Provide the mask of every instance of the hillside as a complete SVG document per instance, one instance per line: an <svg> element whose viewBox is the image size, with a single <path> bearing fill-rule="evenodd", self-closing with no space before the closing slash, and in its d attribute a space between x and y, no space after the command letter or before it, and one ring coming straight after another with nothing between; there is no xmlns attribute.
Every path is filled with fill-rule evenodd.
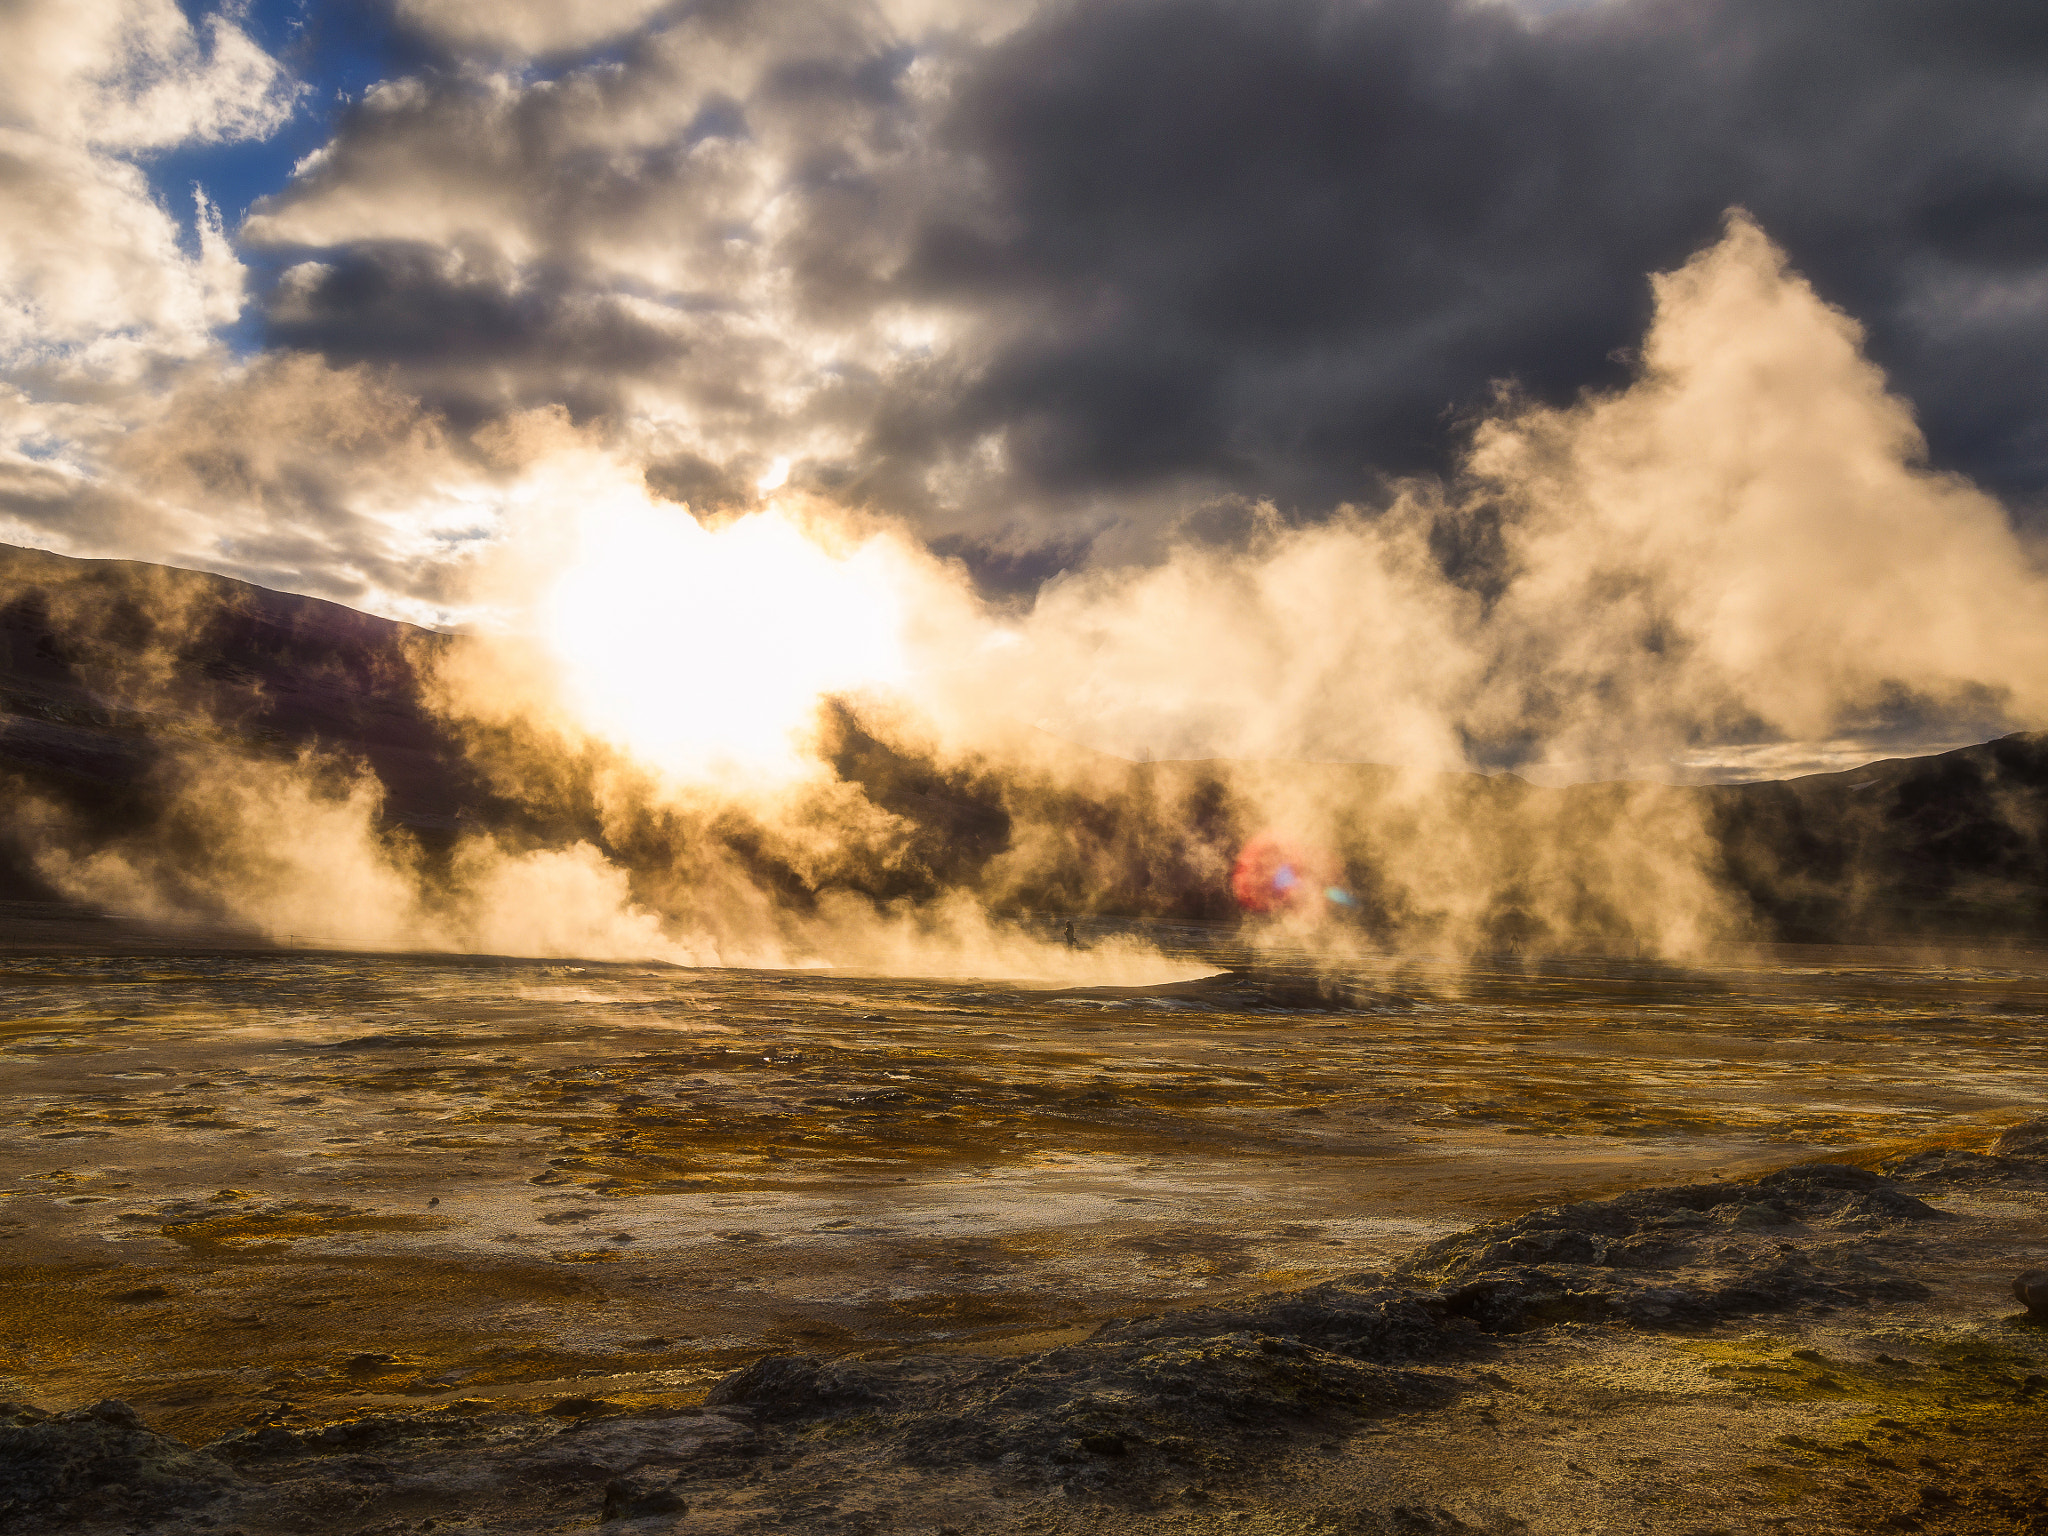
<svg viewBox="0 0 2048 1536"><path fill-rule="evenodd" d="M88 844L149 834L164 805L167 760L289 759L308 749L368 766L384 789L384 822L434 856L469 827L539 844L589 839L655 889L690 837L716 837L761 889L801 906L832 885L878 899L925 898L958 886L1011 908L1223 920L1236 915L1224 878L1237 846L1290 808L1313 807L1360 898L1357 920L1389 936L1436 931L1459 903L1466 935L1517 945L1629 938L1652 879L1685 862L1746 910L1756 938L1801 942L1927 939L2029 942L2048 936L2048 735L2019 735L1930 757L1873 763L1849 772L1732 786L1588 785L1543 790L1511 777L1418 776L1372 765L1180 763L1140 765L1071 753L1064 760L939 762L879 738L842 708L827 712L825 753L840 777L897 820L890 856L826 869L795 863L740 817L646 834L626 847L598 808L588 773L520 782L517 753L500 752L487 771L423 702L422 678L437 651L464 642L324 602L167 567L0 548L0 773L12 787L15 814L0 871L0 898L55 900L27 854L25 806L55 807ZM1410 865L1457 862L1468 887L1427 907Z"/></svg>

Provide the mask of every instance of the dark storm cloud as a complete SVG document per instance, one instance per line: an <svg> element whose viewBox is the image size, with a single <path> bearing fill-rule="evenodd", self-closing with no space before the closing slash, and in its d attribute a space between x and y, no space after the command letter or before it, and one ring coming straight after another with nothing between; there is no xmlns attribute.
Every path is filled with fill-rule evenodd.
<svg viewBox="0 0 2048 1536"><path fill-rule="evenodd" d="M582 418L618 407L619 382L673 365L691 350L688 340L637 317L611 294L588 291L559 271L479 271L448 262L440 250L421 244L382 244L354 247L333 264L302 269L267 314L266 338L272 346L320 353L334 363L403 364L422 400L456 421L475 423L498 411L559 402Z"/></svg>
<svg viewBox="0 0 2048 1536"><path fill-rule="evenodd" d="M1920 405L1938 459L2011 489L2037 490L2048 477L2048 222L2047 11L2001 3L1774 4L1772 0L1671 0L1590 6L1533 26L1508 7L1397 0L1362 5L1300 0L1140 0L1055 9L993 51L961 91L945 139L986 168L987 192L975 208L928 215L907 284L989 309L986 371L945 416L958 434L1006 430L1016 465L1037 484L1070 489L1190 472L1312 503L1369 490L1370 471L1441 467L1453 414L1475 408L1498 377L1551 397L1615 379L1649 312L1644 272L1670 267L1714 237L1724 208L1748 206L1827 295L1871 326L1874 355Z"/></svg>
<svg viewBox="0 0 2048 1536"><path fill-rule="evenodd" d="M394 363L435 400L531 405L551 397L626 423L621 380L662 394L695 429L647 450L687 482L722 487L765 454L793 453L802 479L918 516L948 547L1026 569L1031 544L1071 544L1111 519L1248 495L1308 514L1375 493L1384 475L1448 468L1467 418L1504 378L1543 399L1622 381L1651 309L1646 278L1714 240L1729 206L1748 207L1825 295L1869 326L1871 354L1918 405L1935 459L2025 501L2048 487L2048 12L1999 0L1615 0L1536 17L1511 5L1414 0L1121 0L1049 7L992 45L825 10L665 9L597 62L536 81L430 68L349 118L331 153L251 227L318 256L271 297L272 335L337 360ZM928 346L903 343L889 327L916 313L940 318Z"/></svg>

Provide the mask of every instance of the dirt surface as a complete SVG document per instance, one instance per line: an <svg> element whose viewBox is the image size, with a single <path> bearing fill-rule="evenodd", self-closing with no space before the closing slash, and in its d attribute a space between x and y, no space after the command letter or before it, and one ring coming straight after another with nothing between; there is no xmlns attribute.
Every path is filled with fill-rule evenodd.
<svg viewBox="0 0 2048 1536"><path fill-rule="evenodd" d="M374 956L50 948L1 960L0 1389L17 1402L13 1508L20 1529L395 1530L619 1530L1457 1530L2045 1529L2039 1474L2044 1333L2012 1317L2011 1277L2043 1263L2048 1160L1983 1149L2048 1103L2048 974L2027 957L1941 966L1840 950L1681 970L1615 962L1384 963L1331 978L1166 929L1161 941L1234 970L1178 987L1125 991ZM1823 1181L1743 1182L1816 1160L1858 1169Z"/></svg>

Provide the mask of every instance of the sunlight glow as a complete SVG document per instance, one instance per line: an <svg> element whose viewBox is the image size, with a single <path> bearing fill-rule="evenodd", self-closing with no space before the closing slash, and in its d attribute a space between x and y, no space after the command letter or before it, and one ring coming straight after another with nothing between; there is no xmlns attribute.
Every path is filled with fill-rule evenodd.
<svg viewBox="0 0 2048 1536"><path fill-rule="evenodd" d="M591 729L678 778L753 781L791 779L805 771L801 742L824 696L903 683L902 605L882 541L872 540L842 555L823 548L778 506L708 529L684 511L634 498L612 498L582 516L577 554L543 597L539 615L542 635L564 669L569 704Z"/></svg>

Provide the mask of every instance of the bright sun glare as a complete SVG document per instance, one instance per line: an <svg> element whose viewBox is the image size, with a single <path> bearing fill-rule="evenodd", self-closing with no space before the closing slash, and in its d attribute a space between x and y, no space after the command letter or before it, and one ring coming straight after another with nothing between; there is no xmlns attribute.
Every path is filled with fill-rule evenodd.
<svg viewBox="0 0 2048 1536"><path fill-rule="evenodd" d="M842 557L822 548L776 506L709 529L680 509L614 501L583 515L577 554L548 591L540 613L543 634L565 671L569 702L591 728L676 777L782 779L802 772L801 741L822 696L867 688L900 686L905 676L902 607L881 541L870 541Z"/></svg>

